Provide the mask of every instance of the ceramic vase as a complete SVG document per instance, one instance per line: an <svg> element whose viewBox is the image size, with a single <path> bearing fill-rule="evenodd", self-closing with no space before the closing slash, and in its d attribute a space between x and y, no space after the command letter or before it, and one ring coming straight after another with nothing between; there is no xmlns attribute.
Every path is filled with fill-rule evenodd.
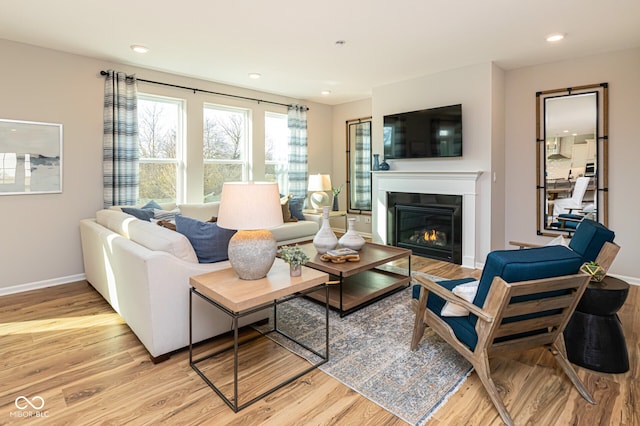
<svg viewBox="0 0 640 426"><path fill-rule="evenodd" d="M379 165L379 170L383 171L387 171L390 170L390 166L386 161L384 158L383 160Z"/></svg>
<svg viewBox="0 0 640 426"><path fill-rule="evenodd" d="M323 215L321 227L317 234L315 236L313 240L314 247L319 254L323 254L330 250L334 249L338 243L338 239L333 231L330 226L329 215L329 207L324 205L323 210Z"/></svg>
<svg viewBox="0 0 640 426"><path fill-rule="evenodd" d="M339 239L339 243L341 247L343 247L355 250L360 250L364 246L365 242L364 238L358 234L355 230L355 218L348 218L348 231Z"/></svg>

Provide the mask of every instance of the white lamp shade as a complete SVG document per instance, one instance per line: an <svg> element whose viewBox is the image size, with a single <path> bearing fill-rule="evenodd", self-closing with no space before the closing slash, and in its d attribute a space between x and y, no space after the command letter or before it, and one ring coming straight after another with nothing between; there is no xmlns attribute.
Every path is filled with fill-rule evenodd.
<svg viewBox="0 0 640 426"><path fill-rule="evenodd" d="M322 175L320 174L309 175L308 191L329 191L332 189L330 175L326 174Z"/></svg>
<svg viewBox="0 0 640 426"><path fill-rule="evenodd" d="M268 229L283 224L282 212L277 182L228 182L223 184L217 222L218 226L228 229L239 230L253 230Z"/></svg>

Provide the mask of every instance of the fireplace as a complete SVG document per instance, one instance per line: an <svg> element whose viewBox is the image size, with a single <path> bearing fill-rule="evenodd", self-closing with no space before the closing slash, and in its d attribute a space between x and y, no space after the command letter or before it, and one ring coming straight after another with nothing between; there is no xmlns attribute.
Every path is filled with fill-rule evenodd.
<svg viewBox="0 0 640 426"><path fill-rule="evenodd" d="M388 235L387 241L396 246L411 249L414 254L462 265L462 196L454 195L402 193L389 192L388 197Z"/></svg>
<svg viewBox="0 0 640 426"><path fill-rule="evenodd" d="M428 205L439 204L437 199L434 203L434 194L442 194L462 197L462 225L460 229L462 241L462 266L470 268L479 267L477 260L480 249L488 244L477 240L480 208L478 204L479 192L479 178L483 172L479 171L428 171L406 170L373 171L372 192L373 197L372 212L372 236L374 241L384 244L394 244L389 232L395 232L394 219L390 217L394 212L390 210L395 204L408 205ZM395 201L391 205L388 197L390 193L408 193L400 200ZM457 203L446 202L446 204L459 206ZM424 196L419 200L418 195Z"/></svg>

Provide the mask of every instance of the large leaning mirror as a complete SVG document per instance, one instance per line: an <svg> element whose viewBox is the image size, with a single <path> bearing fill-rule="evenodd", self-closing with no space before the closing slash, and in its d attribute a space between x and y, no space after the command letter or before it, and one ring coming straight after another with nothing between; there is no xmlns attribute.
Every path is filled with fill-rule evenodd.
<svg viewBox="0 0 640 426"><path fill-rule="evenodd" d="M371 179L371 117L357 119L346 121L346 133L347 145L346 149L347 159L347 181L346 179L348 212L356 214L371 214L371 189L372 191Z"/></svg>
<svg viewBox="0 0 640 426"><path fill-rule="evenodd" d="M608 87L606 83L545 91L536 93L537 189L536 201L537 211L537 231L539 235L572 234L582 219L588 218L607 225L608 187L607 168L608 146Z"/></svg>

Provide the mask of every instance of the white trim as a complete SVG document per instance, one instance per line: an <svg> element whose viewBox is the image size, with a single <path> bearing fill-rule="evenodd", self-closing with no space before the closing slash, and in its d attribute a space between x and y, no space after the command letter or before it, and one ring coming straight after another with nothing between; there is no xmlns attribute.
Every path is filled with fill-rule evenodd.
<svg viewBox="0 0 640 426"><path fill-rule="evenodd" d="M396 192L434 194L459 195L463 196L463 216L462 267L476 268L476 231L477 213L476 198L478 194L477 180L483 171L465 172L451 172L441 171L437 172L417 171L384 171L380 172L372 172L373 181L372 234L374 241L387 244L387 192Z"/></svg>
<svg viewBox="0 0 640 426"><path fill-rule="evenodd" d="M26 283L9 287L0 288L0 296L2 296L24 292L34 290L50 287L67 284L87 279L84 273L69 276L34 282L30 283Z"/></svg>

